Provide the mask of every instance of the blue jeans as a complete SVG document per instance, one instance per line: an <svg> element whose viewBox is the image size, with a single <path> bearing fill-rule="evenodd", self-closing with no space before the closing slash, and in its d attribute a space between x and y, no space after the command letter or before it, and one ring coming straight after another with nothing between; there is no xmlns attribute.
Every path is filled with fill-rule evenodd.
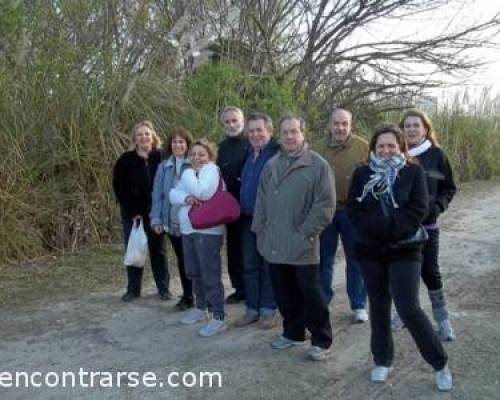
<svg viewBox="0 0 500 400"><path fill-rule="evenodd" d="M256 235L251 231L252 217L246 216L242 216L241 221L241 239L244 271L245 299L248 313L255 315L270 315L275 313L276 307L268 263L264 260L258 252L256 242Z"/></svg>
<svg viewBox="0 0 500 400"><path fill-rule="evenodd" d="M328 305L334 297L334 290L332 286L334 273L334 264L338 243L339 234L341 237L346 260L346 285L351 309L353 310L366 308L367 294L361 271L358 263L355 259L354 252L354 230L351 222L349 221L346 210L337 210L331 224L323 231L320 237L320 275L324 294Z"/></svg>

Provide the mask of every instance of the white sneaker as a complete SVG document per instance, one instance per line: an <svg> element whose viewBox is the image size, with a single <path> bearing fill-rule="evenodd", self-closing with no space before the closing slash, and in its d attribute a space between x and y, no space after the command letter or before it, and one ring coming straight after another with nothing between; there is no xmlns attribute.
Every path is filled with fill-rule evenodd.
<svg viewBox="0 0 500 400"><path fill-rule="evenodd" d="M438 390L444 392L450 391L452 388L452 376L450 371L447 365L442 369L440 370L435 373L435 379L436 385Z"/></svg>
<svg viewBox="0 0 500 400"><path fill-rule="evenodd" d="M206 310L201 310L197 308L192 308L194 309L189 310L180 321L183 324L191 325L201 321L209 319L208 318L208 314Z"/></svg>
<svg viewBox="0 0 500 400"><path fill-rule="evenodd" d="M376 366L372 369L371 374L371 381L377 383L381 383L385 382L389 373L392 369L391 367L380 366Z"/></svg>
<svg viewBox="0 0 500 400"><path fill-rule="evenodd" d="M282 335L277 335L279 336L274 337L272 341L271 342L271 347L279 350L298 345L303 345L307 342L303 341L294 341L285 337Z"/></svg>
<svg viewBox="0 0 500 400"><path fill-rule="evenodd" d="M355 309L357 310L353 310L354 315L353 316L354 322L357 323L363 323L368 321L369 319L368 313L367 313L366 309Z"/></svg>
<svg viewBox="0 0 500 400"><path fill-rule="evenodd" d="M332 351L331 348L326 349L318 346L312 346L309 350L307 354L308 358L314 361L322 361L327 359L332 355Z"/></svg>
<svg viewBox="0 0 500 400"><path fill-rule="evenodd" d="M226 324L225 324L224 320L220 320L213 318L208 322L208 324L203 327L199 330L199 335L205 337L210 337L222 332L226 330L227 328Z"/></svg>

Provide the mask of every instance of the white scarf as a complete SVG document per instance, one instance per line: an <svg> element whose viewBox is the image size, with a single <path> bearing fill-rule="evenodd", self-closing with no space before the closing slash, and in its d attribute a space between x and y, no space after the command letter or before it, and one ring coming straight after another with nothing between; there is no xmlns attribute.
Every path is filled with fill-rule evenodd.
<svg viewBox="0 0 500 400"><path fill-rule="evenodd" d="M415 157L420 155L427 151L432 145L431 141L427 139L424 140L424 141L415 147L412 148L408 150L408 154L412 157Z"/></svg>

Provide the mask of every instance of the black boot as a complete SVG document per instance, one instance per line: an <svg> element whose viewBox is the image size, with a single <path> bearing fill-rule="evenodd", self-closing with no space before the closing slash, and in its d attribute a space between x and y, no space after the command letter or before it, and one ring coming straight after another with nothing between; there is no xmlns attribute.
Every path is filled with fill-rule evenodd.
<svg viewBox="0 0 500 400"><path fill-rule="evenodd" d="M122 297L122 301L127 302L131 301L140 296L141 292L141 287L143 271L143 268L140 268L132 266L127 266L127 272L128 280L127 291Z"/></svg>
<svg viewBox="0 0 500 400"><path fill-rule="evenodd" d="M175 305L175 309L179 311L183 311L188 309L194 307L194 302L192 297L188 297L182 296L179 302Z"/></svg>

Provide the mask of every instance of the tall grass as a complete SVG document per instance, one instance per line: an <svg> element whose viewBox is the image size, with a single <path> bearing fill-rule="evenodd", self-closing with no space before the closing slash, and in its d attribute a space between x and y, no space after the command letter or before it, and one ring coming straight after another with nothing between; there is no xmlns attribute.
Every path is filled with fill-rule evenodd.
<svg viewBox="0 0 500 400"><path fill-rule="evenodd" d="M453 165L455 174L460 182L475 179L490 179L500 177L500 97L491 97L487 91L476 100L470 100L466 92L456 96L454 100L446 104L437 112L431 115L435 127L438 133L438 138L442 146L446 151Z"/></svg>
<svg viewBox="0 0 500 400"><path fill-rule="evenodd" d="M154 121L160 133L167 131L179 120L178 114L186 114L181 108L185 102L179 100L176 89L169 83L156 79L135 79L132 89L118 80L103 88L97 88L82 79L69 80L60 86L38 82L34 76L25 76L29 82L15 81L4 76L0 81L0 150L3 155L0 162L0 261L34 257L53 249L74 249L84 242L108 242L115 236L116 208L110 185L112 168L117 156L129 146L131 125L139 119L146 118Z"/></svg>

